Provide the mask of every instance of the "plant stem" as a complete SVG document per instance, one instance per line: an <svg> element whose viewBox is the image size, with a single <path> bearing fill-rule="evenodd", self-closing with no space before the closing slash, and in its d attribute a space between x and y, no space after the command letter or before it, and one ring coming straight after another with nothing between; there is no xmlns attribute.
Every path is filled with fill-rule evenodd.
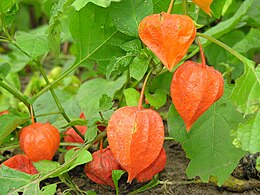
<svg viewBox="0 0 260 195"><path fill-rule="evenodd" d="M167 141L171 141L176 140L172 137L164 137L164 140Z"/></svg>
<svg viewBox="0 0 260 195"><path fill-rule="evenodd" d="M174 2L174 0L171 0L170 4L167 11L167 14L170 14L171 13Z"/></svg>
<svg viewBox="0 0 260 195"><path fill-rule="evenodd" d="M3 147L0 148L0 152L1 152L12 149L17 148L19 148L19 144L16 144L14 145Z"/></svg>
<svg viewBox="0 0 260 195"><path fill-rule="evenodd" d="M182 8L183 14L188 15L188 5L187 0L182 0Z"/></svg>
<svg viewBox="0 0 260 195"><path fill-rule="evenodd" d="M214 38L202 33L197 32L197 35L206 39L207 39L212 42L220 46L229 52L236 57L242 62L246 61L245 60L243 56L236 51L234 50L233 49L222 42Z"/></svg>
<svg viewBox="0 0 260 195"><path fill-rule="evenodd" d="M64 118L69 124L71 121L65 112L65 111L60 102L53 88L51 86L50 91L51 93L56 105ZM50 86L50 82L42 66L42 64L37 61L35 61L37 64L40 71L43 76L44 79L48 86L49 84ZM77 134L84 140L85 139L81 132L74 126L72 126L72 127Z"/></svg>
<svg viewBox="0 0 260 195"><path fill-rule="evenodd" d="M1 77L0 80L0 86L4 88L6 90L13 95L22 102L23 102L28 109L29 111L30 109L30 104L20 91L16 89L16 88L12 86L12 87L8 85L1 80Z"/></svg>
<svg viewBox="0 0 260 195"><path fill-rule="evenodd" d="M48 90L53 86L59 82L63 79L69 74L73 71L82 63L86 60L97 51L107 42L105 41L101 44L85 57L83 58L73 65L67 70L58 78L54 81L48 85L37 94L36 97L37 98L42 95L42 94ZM107 40L109 40L119 31L116 31L108 37Z"/></svg>
<svg viewBox="0 0 260 195"><path fill-rule="evenodd" d="M153 70L152 68L147 74L144 82L143 85L141 92L140 97L138 104L138 110L141 110L142 108L142 104L144 96L144 93L147 81L150 75Z"/></svg>

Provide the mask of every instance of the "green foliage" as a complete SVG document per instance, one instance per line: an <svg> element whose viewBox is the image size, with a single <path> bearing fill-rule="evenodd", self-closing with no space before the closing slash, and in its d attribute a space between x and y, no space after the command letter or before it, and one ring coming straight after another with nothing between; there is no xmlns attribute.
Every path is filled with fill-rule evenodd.
<svg viewBox="0 0 260 195"><path fill-rule="evenodd" d="M1 128L0 135L0 145L4 142L5 138L11 133L20 125L27 121L28 121L28 115L26 114L14 115L16 114L7 114L0 116L0 130Z"/></svg>
<svg viewBox="0 0 260 195"><path fill-rule="evenodd" d="M245 153L241 149L237 149L232 143L233 139L230 134L230 131L237 128L238 123L244 121L242 115L236 111L232 103L228 100L229 90L226 90L225 95L218 101L211 106L194 124L189 133L186 132L184 123L175 109L172 105L168 114L168 127L170 136L181 143L186 153L187 157L191 160L186 172L189 178L199 176L203 182L208 182L211 176L215 176L217 179L219 187L226 181L236 166L240 159Z"/></svg>
<svg viewBox="0 0 260 195"><path fill-rule="evenodd" d="M15 37L16 41L17 44L20 49L25 52L31 57L34 59L35 59L39 56L46 53L50 50L48 43L47 36L42 34L35 34L23 32L17 32Z"/></svg>
<svg viewBox="0 0 260 195"><path fill-rule="evenodd" d="M122 0L121 2L117 3L113 3L110 8L110 12L114 22L118 30L123 33L130 36L138 37L138 26L141 20L146 16L152 14L153 8L152 0L145 0L147 1L139 0ZM126 10L127 7L127 12Z"/></svg>
<svg viewBox="0 0 260 195"><path fill-rule="evenodd" d="M99 108L99 101L101 97L105 94L110 97L114 97L115 92L121 88L125 82L125 76L123 76L114 81L108 81L104 79L100 78L95 79L88 81L81 85L77 94L77 99L81 108L81 109L85 114L87 119L88 118L89 118L97 114L98 114Z"/></svg>
<svg viewBox="0 0 260 195"><path fill-rule="evenodd" d="M126 103L129 106L137 106L140 98L140 93L138 91L133 88L127 88L129 89L125 89L123 92L125 97Z"/></svg>
<svg viewBox="0 0 260 195"><path fill-rule="evenodd" d="M121 177L125 172L126 171L120 170L113 170L112 173L112 177L115 187L116 191L116 195L120 194L118 192L118 182Z"/></svg>
<svg viewBox="0 0 260 195"><path fill-rule="evenodd" d="M238 79L236 80L236 84L230 97L233 102L238 106L239 111L240 111L246 114L250 114L255 112L259 107L260 103L260 98L259 94L260 88L260 69L259 67L255 69L254 67L254 63L248 59L244 59L244 65L245 63L244 71L243 75Z"/></svg>
<svg viewBox="0 0 260 195"><path fill-rule="evenodd" d="M236 138L234 141L235 145L236 145L241 148L245 151L249 151L251 153L256 153L260 151L260 138L259 134L260 120L260 111L259 109L255 116L247 120L246 123L242 124L240 124L236 132L235 131L236 137Z"/></svg>

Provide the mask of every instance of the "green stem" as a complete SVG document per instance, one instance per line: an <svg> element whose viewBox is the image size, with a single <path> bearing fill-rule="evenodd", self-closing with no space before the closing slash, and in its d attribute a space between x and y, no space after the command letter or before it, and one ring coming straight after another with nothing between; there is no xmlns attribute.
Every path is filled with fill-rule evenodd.
<svg viewBox="0 0 260 195"><path fill-rule="evenodd" d="M143 85L141 92L140 97L138 104L138 109L141 110L142 108L142 104L144 96L144 93L146 86L147 81L149 77L153 70L152 68L147 74L144 82Z"/></svg>
<svg viewBox="0 0 260 195"><path fill-rule="evenodd" d="M20 91L18 90L14 87L7 84L2 81L3 78L0 77L0 86L4 88L6 90L13 95L22 102L23 102L28 109L29 111L30 109L30 104Z"/></svg>
<svg viewBox="0 0 260 195"><path fill-rule="evenodd" d="M172 137L164 137L165 142L166 141L169 141L176 140Z"/></svg>
<svg viewBox="0 0 260 195"><path fill-rule="evenodd" d="M182 6L183 14L188 15L188 5L187 0L182 0Z"/></svg>
<svg viewBox="0 0 260 195"><path fill-rule="evenodd" d="M14 145L3 147L0 148L0 152L2 152L10 149L19 148L19 144L16 144Z"/></svg>
<svg viewBox="0 0 260 195"><path fill-rule="evenodd" d="M242 62L244 62L244 57L236 51L234 50L233 49L222 42L214 38L202 33L197 32L197 35L206 39L207 39L212 42L220 46L229 52L236 57Z"/></svg>
<svg viewBox="0 0 260 195"><path fill-rule="evenodd" d="M51 93L56 105L64 118L69 124L71 121L65 112L65 111L58 98L53 88L51 86L50 91ZM43 76L44 79L48 86L49 84L50 86L50 82L42 66L42 64L37 61L35 61L37 64L40 71ZM85 139L81 132L74 126L72 126L72 127L77 134L84 140Z"/></svg>

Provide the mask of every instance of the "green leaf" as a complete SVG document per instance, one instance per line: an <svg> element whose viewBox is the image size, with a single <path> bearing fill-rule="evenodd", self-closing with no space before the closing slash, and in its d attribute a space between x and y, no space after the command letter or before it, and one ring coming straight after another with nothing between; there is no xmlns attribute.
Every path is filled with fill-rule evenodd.
<svg viewBox="0 0 260 195"><path fill-rule="evenodd" d="M42 195L54 195L56 192L57 185L55 182L54 184L50 184L46 186L45 185L42 189Z"/></svg>
<svg viewBox="0 0 260 195"><path fill-rule="evenodd" d="M118 189L118 182L121 177L125 172L124 170L113 170L112 173L112 177L116 190L116 195L118 195L119 194Z"/></svg>
<svg viewBox="0 0 260 195"><path fill-rule="evenodd" d="M76 151L73 149L69 149L71 150L67 151L64 157L65 163L67 163L71 161L75 156L77 156L75 160L73 160L73 164L70 164L70 167L68 168L63 172L61 173L67 172L77 166L91 161L92 160L92 156L90 152L86 150L80 150Z"/></svg>
<svg viewBox="0 0 260 195"><path fill-rule="evenodd" d="M141 56L138 56L133 59L133 60L130 64L130 76L135 79L139 81L142 79L148 68L148 66L150 62L150 58L145 57Z"/></svg>
<svg viewBox="0 0 260 195"><path fill-rule="evenodd" d="M92 191L93 190L88 190L86 193L86 195L97 195L96 192Z"/></svg>
<svg viewBox="0 0 260 195"><path fill-rule="evenodd" d="M260 23L260 11L259 11L260 9L259 2L258 0L254 0L252 5L248 11L246 15L243 19L242 22L246 22L248 26L257 27L255 28L259 27Z"/></svg>
<svg viewBox="0 0 260 195"><path fill-rule="evenodd" d="M118 32L118 31L114 25L109 13L108 9L101 8L93 4L88 4L79 11L76 11L70 18L70 31L75 43L77 50L77 62L84 61L88 58L88 63L95 61L98 66L98 70L105 74L106 70L106 67L110 60L112 56L122 56L126 53L119 47L122 43L126 42L128 38L124 35Z"/></svg>
<svg viewBox="0 0 260 195"><path fill-rule="evenodd" d="M244 39L242 39L234 45L233 49L240 53L245 54L249 51L255 49L259 49L260 41L259 36L260 38L260 29L252 28L251 28L249 32Z"/></svg>
<svg viewBox="0 0 260 195"><path fill-rule="evenodd" d="M249 151L251 153L255 153L260 152L260 133L259 129L260 125L260 110L258 110L257 114L252 118L248 119L245 124L240 124L237 130L236 131L236 137L234 141L236 144L237 145L245 151Z"/></svg>
<svg viewBox="0 0 260 195"><path fill-rule="evenodd" d="M205 34L207 34L207 35L215 38L218 39L224 35L231 31L238 25L241 20L247 13L253 2L253 0L248 0L243 2L235 14L230 18L229 19L219 23L215 26L206 31ZM203 46L210 44L210 42L209 41L204 39L199 39L201 40L201 44L205 45Z"/></svg>
<svg viewBox="0 0 260 195"><path fill-rule="evenodd" d="M88 143L94 140L94 139L97 135L98 129L96 125L95 124L91 126L88 126L88 128L85 135L85 139L87 142Z"/></svg>
<svg viewBox="0 0 260 195"><path fill-rule="evenodd" d="M166 102L167 96L167 92L163 89L156 89L154 93L152 94L150 94L148 90L146 90L145 95L145 96L149 102L151 106L155 107L157 109L163 106Z"/></svg>
<svg viewBox="0 0 260 195"><path fill-rule="evenodd" d="M140 51L142 49L142 45L140 39L135 39L130 41L129 41L120 46L123 50L127 52Z"/></svg>
<svg viewBox="0 0 260 195"><path fill-rule="evenodd" d="M10 64L6 63L2 63L4 64L0 64L0 74L5 77L7 76L11 69L11 68Z"/></svg>
<svg viewBox="0 0 260 195"><path fill-rule="evenodd" d="M16 42L20 49L25 52L31 57L34 59L38 58L37 57L46 53L50 50L48 43L47 37L46 35L29 33L19 31L21 32L17 32L15 36Z"/></svg>
<svg viewBox="0 0 260 195"><path fill-rule="evenodd" d="M42 161L34 162L33 163L33 164L39 173L44 174L48 173L49 172L53 171L61 166L58 162L47 160L40 160ZM56 175L52 175L52 177L58 176Z"/></svg>
<svg viewBox="0 0 260 195"><path fill-rule="evenodd" d="M149 183L141 187L134 191L127 194L128 195L134 195L139 193L150 189L158 185L160 182L158 179L154 178L149 182Z"/></svg>
<svg viewBox="0 0 260 195"><path fill-rule="evenodd" d="M107 94L103 94L101 98L99 100L99 111L103 112L104 111L108 110L112 107L114 103L113 104L113 99L109 96Z"/></svg>
<svg viewBox="0 0 260 195"><path fill-rule="evenodd" d="M122 0L75 0L75 1L72 5L74 6L77 11L78 11L84 7L87 3L91 2L97 5L102 7L106 7L110 6L111 2L118 2Z"/></svg>
<svg viewBox="0 0 260 195"><path fill-rule="evenodd" d="M129 106L137 106L140 98L140 94L136 89L132 88L128 88L129 89L125 89L123 92L126 100L126 104Z"/></svg>
<svg viewBox="0 0 260 195"><path fill-rule="evenodd" d="M50 123L59 129L65 126L66 126L67 122L61 114L59 114L59 111L52 96L50 92L47 92L43 94L43 95L36 99L36 100L33 104L35 115L44 115L36 118L38 121L44 123L48 122ZM81 111L78 103L76 100L75 96L65 91L64 91L56 89L54 90L66 113L70 119L78 119L79 116ZM46 113L54 113L50 115L46 115Z"/></svg>
<svg viewBox="0 0 260 195"><path fill-rule="evenodd" d="M110 7L110 12L116 26L119 31L123 33L131 36L138 37L138 26L141 20L148 15L152 14L153 7L153 3L152 0L145 0L147 1L141 0L124 0L118 3L113 3Z"/></svg>
<svg viewBox="0 0 260 195"><path fill-rule="evenodd" d="M118 57L113 56L110 61L106 69L106 78L109 78L113 76L118 76L120 75L128 69L128 65L129 65L132 59L132 54L128 53L124 56Z"/></svg>
<svg viewBox="0 0 260 195"><path fill-rule="evenodd" d="M67 1L69 0L62 0L52 6L51 12L51 16L49 21L48 40L49 45L51 49L54 53L56 57L58 57L60 52L61 34L61 17L64 11L67 6Z"/></svg>
<svg viewBox="0 0 260 195"><path fill-rule="evenodd" d="M194 124L189 133L186 132L185 126L183 121L173 106L171 106L168 115L168 127L170 136L181 143L186 153L187 157L191 160L186 172L189 178L199 176L203 182L207 182L211 176L215 176L218 181L218 185L221 186L228 178L245 152L237 148L232 144L233 140L230 134L231 130L236 129L239 122L243 122L243 118L241 114L236 111L232 103L228 100L229 90L225 88L225 93L223 97L211 106Z"/></svg>
<svg viewBox="0 0 260 195"><path fill-rule="evenodd" d="M98 114L99 110L99 99L105 94L111 97L114 97L115 92L121 88L125 82L127 76L123 76L114 81L108 81L104 79L100 78L90 80L81 85L78 92L77 97L80 106L82 111L83 111L86 116L86 118L88 118L96 114Z"/></svg>
<svg viewBox="0 0 260 195"><path fill-rule="evenodd" d="M222 11L226 1L213 1L210 7L213 13L212 15L216 18L219 19L222 15Z"/></svg>
<svg viewBox="0 0 260 195"><path fill-rule="evenodd" d="M17 127L18 126L22 124L27 121L28 121L29 117L27 114L16 115L12 114L5 114L0 116L0 145L1 145L6 137L14 131Z"/></svg>
<svg viewBox="0 0 260 195"><path fill-rule="evenodd" d="M6 194L10 195L13 194L17 194L17 192L13 192L17 189L27 184L31 183L36 176L32 176L32 175L21 172L10 168L4 165L1 165L0 172L0 181L1 185L0 186L0 191L2 195ZM32 183L32 184L21 190L19 190L19 192L23 192L24 190L28 195L31 190L31 194L35 194L34 192L35 192L34 189L38 189L38 193L35 193L37 194L41 193L40 192L38 183Z"/></svg>
<svg viewBox="0 0 260 195"><path fill-rule="evenodd" d="M260 105L260 98L259 94L260 88L260 69L259 65L255 70L254 65L255 67L254 62L251 61L247 59L244 59L244 65L245 65L244 69L244 73L240 78L236 80L236 83L231 95L230 98L238 107L238 110L246 114L250 114L253 113L259 109Z"/></svg>

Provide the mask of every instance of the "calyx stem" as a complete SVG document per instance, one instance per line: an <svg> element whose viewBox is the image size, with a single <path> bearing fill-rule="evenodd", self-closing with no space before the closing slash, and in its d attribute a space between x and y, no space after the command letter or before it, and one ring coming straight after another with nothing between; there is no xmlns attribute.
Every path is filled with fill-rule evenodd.
<svg viewBox="0 0 260 195"><path fill-rule="evenodd" d="M170 14L174 3L174 0L171 0L170 4L167 11L167 14Z"/></svg>
<svg viewBox="0 0 260 195"><path fill-rule="evenodd" d="M200 50L201 57L202 63L202 67L206 67L206 63L205 56L204 55L202 46L200 41L199 38L197 39Z"/></svg>
<svg viewBox="0 0 260 195"><path fill-rule="evenodd" d="M138 105L138 110L142 110L142 103L143 101L145 88L149 77L152 71L152 69L151 69L146 76L145 81L144 81L140 96L139 102Z"/></svg>

